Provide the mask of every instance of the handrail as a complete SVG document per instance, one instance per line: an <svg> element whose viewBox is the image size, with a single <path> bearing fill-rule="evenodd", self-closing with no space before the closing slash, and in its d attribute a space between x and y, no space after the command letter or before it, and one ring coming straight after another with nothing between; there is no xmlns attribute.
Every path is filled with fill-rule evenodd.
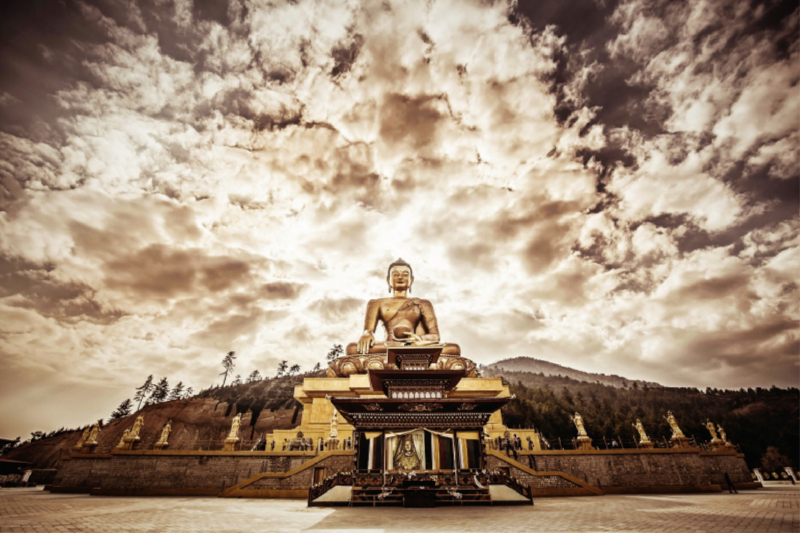
<svg viewBox="0 0 800 533"><path fill-rule="evenodd" d="M494 450L487 450L485 454L493 456L525 472L529 475L543 477L558 476L563 478L568 481L597 495L601 495L605 494L603 490L581 480L570 474L560 471L536 471L525 465L505 455Z"/></svg>
<svg viewBox="0 0 800 533"><path fill-rule="evenodd" d="M528 499L533 503L533 499L532 490L530 486L511 476L501 471L493 471L488 473L488 480L489 484L503 484L510 488L522 496Z"/></svg>
<svg viewBox="0 0 800 533"><path fill-rule="evenodd" d="M352 486L353 482L353 477L352 472L338 472L330 476L329 476L320 483L313 485L309 488L308 505L311 505L313 501L320 497L331 489L337 486Z"/></svg>
<svg viewBox="0 0 800 533"><path fill-rule="evenodd" d="M332 456L341 455L351 456L351 451L332 450L323 453L307 461L287 472L268 472L257 474L243 481L224 490L220 495L223 496L230 496L235 492L261 479L268 478L276 478L283 479L294 475Z"/></svg>

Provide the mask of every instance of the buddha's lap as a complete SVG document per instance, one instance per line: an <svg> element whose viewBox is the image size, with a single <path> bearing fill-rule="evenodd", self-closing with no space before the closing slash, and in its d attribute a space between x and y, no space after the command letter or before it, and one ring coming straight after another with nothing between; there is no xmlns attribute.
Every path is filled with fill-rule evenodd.
<svg viewBox="0 0 800 533"><path fill-rule="evenodd" d="M442 350L441 355L447 355L460 356L460 348L457 344L447 343ZM387 347L385 342L377 342L370 347L368 354L378 354L387 352ZM346 348L345 353L347 355L358 355L358 343L349 343Z"/></svg>

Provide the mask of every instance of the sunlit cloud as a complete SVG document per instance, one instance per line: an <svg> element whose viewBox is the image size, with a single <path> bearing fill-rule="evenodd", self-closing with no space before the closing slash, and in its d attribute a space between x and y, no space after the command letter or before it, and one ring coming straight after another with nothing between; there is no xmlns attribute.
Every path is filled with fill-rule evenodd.
<svg viewBox="0 0 800 533"><path fill-rule="evenodd" d="M216 382L221 355L235 349L241 375L256 369L269 376L283 358L309 369L335 344L358 340L367 299L386 295L385 268L400 255L412 264L416 280L412 293L433 301L443 335L479 364L524 354L587 370L677 385L725 387L795 385L798 377L798 115L798 10L788 2L593 2L355 2L182 1L168 4L99 0L61 4L46 11L30 6L10 8L0 64L0 342L2 406L0 431L11 433L81 424L104 415L150 373L200 388ZM59 399L77 386L97 397L97 406L39 411L13 408L10 395L33 382L41 393Z"/></svg>

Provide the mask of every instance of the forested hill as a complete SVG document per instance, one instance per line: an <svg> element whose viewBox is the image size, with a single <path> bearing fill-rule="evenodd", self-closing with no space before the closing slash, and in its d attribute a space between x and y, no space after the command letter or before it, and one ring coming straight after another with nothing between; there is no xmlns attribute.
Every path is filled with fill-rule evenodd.
<svg viewBox="0 0 800 533"><path fill-rule="evenodd" d="M604 436L608 442L619 437L631 446L636 431L631 425L640 418L651 440L669 439L671 431L664 417L668 410L672 411L687 437L694 436L699 443L711 439L703 424L709 419L724 428L730 441L741 446L750 468L759 467L762 456L769 446L777 447L797 469L800 456L800 392L797 388L781 389L699 390L694 388L652 387L622 388L539 373L494 370L491 374L505 378L516 398L503 408L504 421L510 427L535 427L551 442L560 437L567 444L577 433L570 417L577 411L582 415L588 435L601 445Z"/></svg>
<svg viewBox="0 0 800 533"><path fill-rule="evenodd" d="M498 370L537 373L541 373L547 376L565 376L579 381L596 382L618 388L639 387L647 386L651 388L663 386L659 383L628 379L620 376L592 373L577 370L550 362L530 357L518 357L514 358L501 360L483 367L481 372L488 377L495 375L491 372Z"/></svg>
<svg viewBox="0 0 800 533"><path fill-rule="evenodd" d="M325 372L319 371L211 388L189 397L144 405L141 410L115 419L106 421L98 437L99 446L95 452L108 453L118 444L125 429L130 428L139 414L144 415L144 425L141 431L141 449L152 449L152 445L160 438L163 427L170 420L172 430L169 436L170 450L199 449L221 449L225 438L230 430L232 418L242 413L240 434L242 449L249 449L265 434L277 429L290 429L299 425L303 407L293 398L294 388L306 377L323 377ZM22 443L4 454L2 458L29 462L34 468L57 468L63 456L70 452L82 434L83 428L61 429Z"/></svg>

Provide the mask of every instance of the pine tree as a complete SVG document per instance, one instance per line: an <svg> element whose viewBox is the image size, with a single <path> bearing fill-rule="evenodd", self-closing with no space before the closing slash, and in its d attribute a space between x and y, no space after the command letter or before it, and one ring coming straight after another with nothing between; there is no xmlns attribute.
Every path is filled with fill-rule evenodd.
<svg viewBox="0 0 800 533"><path fill-rule="evenodd" d="M277 377L280 377L284 375L287 371L288 366L288 362L287 360L283 360L279 363L277 371Z"/></svg>
<svg viewBox="0 0 800 533"><path fill-rule="evenodd" d="M169 394L170 390L169 384L167 378L163 377L159 382L153 389L153 391L147 401L147 405L152 404L160 403L166 400Z"/></svg>
<svg viewBox="0 0 800 533"><path fill-rule="evenodd" d="M185 392L183 398L184 399L186 399L192 397L193 393L193 389L192 387L188 387Z"/></svg>
<svg viewBox="0 0 800 533"><path fill-rule="evenodd" d="M258 370L254 370L248 377L247 379L247 383L259 382L263 379L259 371Z"/></svg>
<svg viewBox="0 0 800 533"><path fill-rule="evenodd" d="M184 386L181 380L172 390L168 398L171 402L173 400L177 400L182 399L183 395Z"/></svg>
<svg viewBox="0 0 800 533"><path fill-rule="evenodd" d="M300 372L300 365L298 364L294 364L290 369L290 374L294 375Z"/></svg>
<svg viewBox="0 0 800 533"><path fill-rule="evenodd" d="M321 370L321 363L319 362L317 362L313 369L314 372Z"/></svg>
<svg viewBox="0 0 800 533"><path fill-rule="evenodd" d="M225 370L218 375L223 375L223 381L222 386L225 387L225 382L228 376L232 371L235 366L235 361L236 356L234 351L231 351L223 358L222 365Z"/></svg>
<svg viewBox="0 0 800 533"><path fill-rule="evenodd" d="M236 386L242 384L241 376L237 374L235 377L234 381L231 384L231 386Z"/></svg>
<svg viewBox="0 0 800 533"><path fill-rule="evenodd" d="M136 388L136 393L133 400L138 402L137 411L141 408L141 403L148 395L151 391L153 387L153 375L150 375L145 382L141 387Z"/></svg>
<svg viewBox="0 0 800 533"><path fill-rule="evenodd" d="M341 344L334 344L332 348L328 353L326 357L328 361L333 361L343 353L343 348Z"/></svg>
<svg viewBox="0 0 800 533"><path fill-rule="evenodd" d="M130 399L126 399L120 404L114 412L110 415L109 422L113 420L123 418L131 414L133 404Z"/></svg>

